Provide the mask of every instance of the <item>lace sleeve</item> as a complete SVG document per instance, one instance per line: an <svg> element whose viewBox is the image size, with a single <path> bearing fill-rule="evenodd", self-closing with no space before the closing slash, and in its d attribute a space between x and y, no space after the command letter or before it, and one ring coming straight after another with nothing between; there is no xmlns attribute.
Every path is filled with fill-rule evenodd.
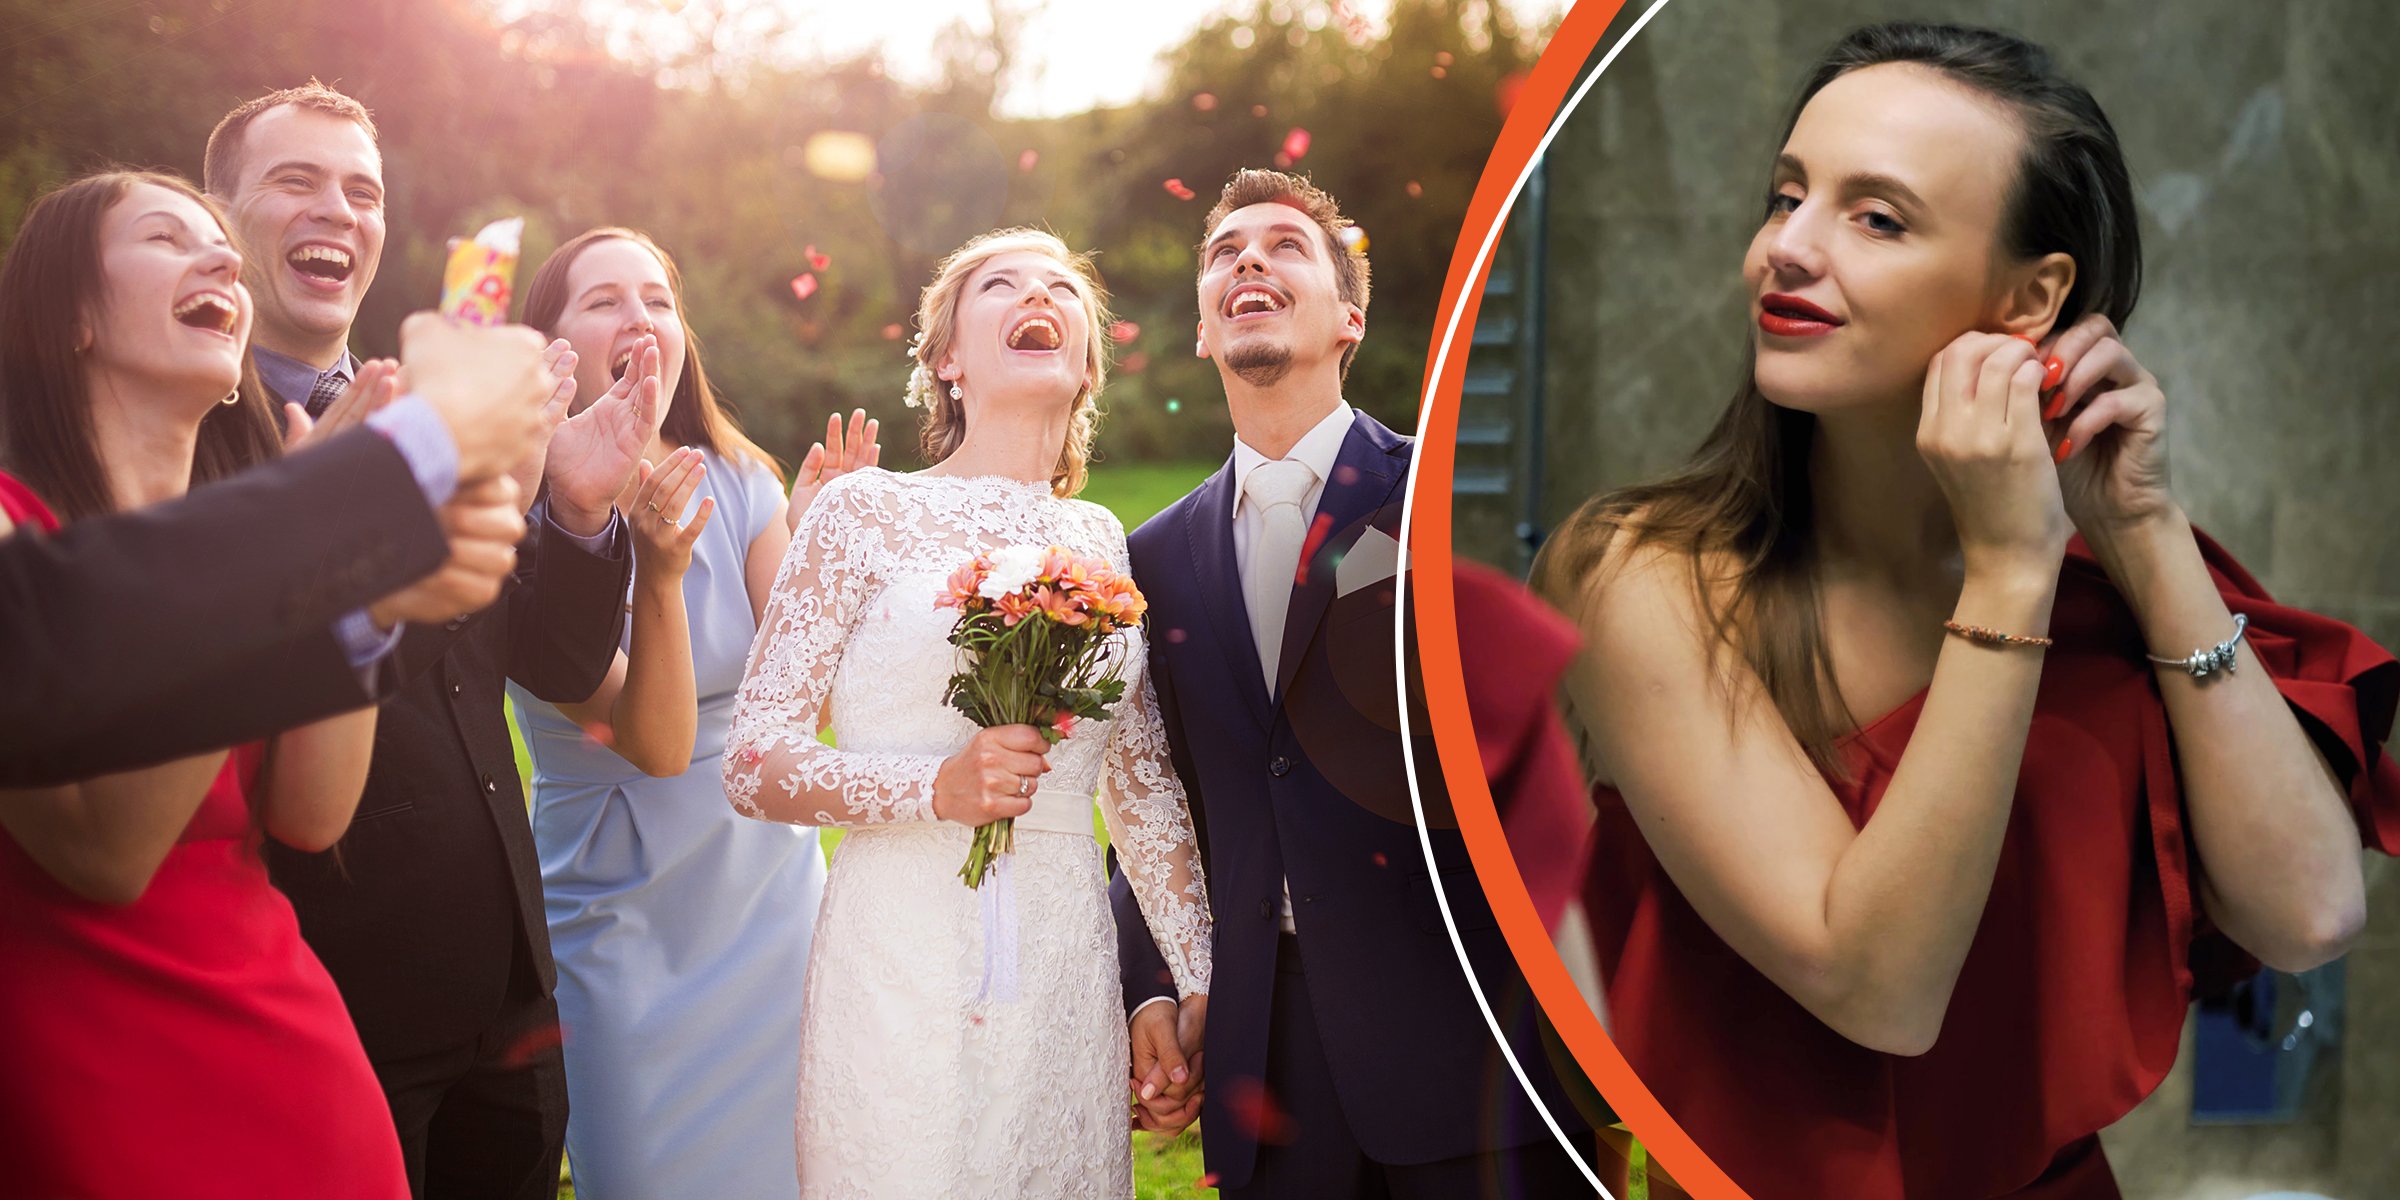
<svg viewBox="0 0 2400 1200"><path fill-rule="evenodd" d="M734 808L754 818L808 825L855 825L936 820L931 797L941 755L848 752L825 745L818 737L824 706L850 634L899 552L897 522L859 482L866 471L830 483L809 508L780 566L735 704L723 763L726 793Z"/></svg>
<svg viewBox="0 0 2400 1200"><path fill-rule="evenodd" d="M1155 944L1168 965L1180 998L1210 990L1212 929L1203 870L1186 792L1172 765L1164 722L1153 679L1144 670L1138 686L1128 690L1124 708L1112 723L1102 776L1099 810ZM1114 563L1128 563L1123 533L1112 517L1108 522L1113 539Z"/></svg>

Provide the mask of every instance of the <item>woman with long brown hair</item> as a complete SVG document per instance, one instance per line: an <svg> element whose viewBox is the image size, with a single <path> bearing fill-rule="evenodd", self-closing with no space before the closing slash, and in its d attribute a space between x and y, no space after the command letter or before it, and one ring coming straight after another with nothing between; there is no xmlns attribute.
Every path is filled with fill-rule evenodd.
<svg viewBox="0 0 2400 1200"><path fill-rule="evenodd" d="M371 753L376 710L370 706L254 743L124 773L0 797L0 1028L9 1067L0 1077L0 1153L11 1187L30 1195L168 1195L203 1179L261 1197L408 1195L390 1116L343 1004L257 854L260 835L311 851L332 846L350 822ZM161 175L114 171L71 182L32 206L0 272L0 534L34 538L75 520L170 499L281 452L275 419L246 363L251 304L239 277L240 256L220 215L187 183Z"/></svg>
<svg viewBox="0 0 2400 1200"><path fill-rule="evenodd" d="M708 381L673 257L645 234L602 227L567 240L537 270L527 290L527 323L572 346L578 411L605 395L650 388L668 398L638 478L617 501L637 540L626 641L600 690L578 704L551 705L510 684L534 769L533 817L555 960L569 1094L568 1152L578 1194L597 1199L670 1195L791 1196L788 1114L796 1083L797 1025L788 1004L801 988L825 866L815 831L745 821L726 804L721 758L733 700L773 574L790 539L781 467L744 435ZM810 456L837 475L872 448L853 438L850 455Z"/></svg>
<svg viewBox="0 0 2400 1200"><path fill-rule="evenodd" d="M2391 657L2345 625L2281 606L2187 519L2168 481L2168 399L2120 334L2134 310L2141 264L2129 174L2107 117L2038 47L2005 33L1895 23L1856 31L1818 64L1787 127L1744 269L1754 329L1742 388L1691 464L1664 480L1595 498L1546 547L1536 585L1578 620L1588 643L1568 684L1601 781L1599 850L1587 889L1617 1042L1658 1097L1735 1180L1760 1197L2114 1197L2096 1134L2155 1087L2174 1057L2197 961L2241 957L2296 971L2340 955L2364 920L2360 843L2400 849L2400 774L2381 755L2397 682Z"/></svg>

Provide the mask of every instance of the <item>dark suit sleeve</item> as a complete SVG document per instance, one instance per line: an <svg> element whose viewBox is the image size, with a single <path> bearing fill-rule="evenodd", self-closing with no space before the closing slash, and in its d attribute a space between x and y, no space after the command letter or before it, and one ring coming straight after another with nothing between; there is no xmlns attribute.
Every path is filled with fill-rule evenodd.
<svg viewBox="0 0 2400 1200"><path fill-rule="evenodd" d="M1171 970L1157 947L1121 865L1111 873L1110 898L1115 918L1124 1001L1128 1013L1151 998L1177 998ZM1174 691L1166 670L1165 650L1154 643L1147 657L1174 768L1184 786L1194 826L1196 843L1205 870L1207 857L1207 840L1203 805L1197 783L1199 776L1189 757Z"/></svg>
<svg viewBox="0 0 2400 1200"><path fill-rule="evenodd" d="M0 540L0 715L0 785L39 787L251 740L355 706L365 698L352 674L345 685L326 664L340 655L330 631L337 619L432 572L447 555L447 541L402 457L380 433L357 429L307 451L206 486L171 504L77 522L55 536L21 533Z"/></svg>
<svg viewBox="0 0 2400 1200"><path fill-rule="evenodd" d="M606 678L622 636L632 565L629 531L616 519L607 554L595 554L549 525L546 499L529 515L527 540L520 546L518 578L510 595L503 600L510 625L508 675L536 697L554 703L575 703L589 698Z"/></svg>

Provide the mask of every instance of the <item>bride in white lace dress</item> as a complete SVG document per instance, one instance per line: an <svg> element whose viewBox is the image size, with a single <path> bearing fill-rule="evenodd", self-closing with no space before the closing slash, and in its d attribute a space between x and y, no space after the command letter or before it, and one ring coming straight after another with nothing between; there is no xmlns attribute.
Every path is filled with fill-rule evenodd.
<svg viewBox="0 0 2400 1200"><path fill-rule="evenodd" d="M1181 995L1203 1006L1209 981L1208 906L1184 791L1173 772L1139 632L1124 633L1113 650L1129 686L1111 721L1082 723L1053 748L1025 725L979 731L942 698L958 657L945 640L957 614L934 606L949 574L974 556L1011 546L1056 546L1125 566L1124 529L1105 508L1069 498L1080 485L1103 362L1099 339L1105 313L1087 261L1047 234L1015 229L974 240L947 259L919 308L922 337L911 402L925 402L928 472L855 471L829 483L810 508L781 567L734 711L726 759L727 795L754 818L849 828L831 866L805 982L797 1122L798 1171L804 1198L1123 1197L1132 1195L1127 1109L1128 1048L1111 918L1091 816L1095 799ZM957 878L974 827L1016 813L1016 846L978 890ZM760 996L758 1020L774 1020L783 997Z"/></svg>

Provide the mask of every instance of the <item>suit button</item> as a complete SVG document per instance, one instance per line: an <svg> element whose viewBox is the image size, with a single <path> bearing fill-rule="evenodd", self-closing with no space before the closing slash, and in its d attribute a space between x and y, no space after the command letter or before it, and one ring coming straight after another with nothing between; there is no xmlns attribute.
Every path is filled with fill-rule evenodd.
<svg viewBox="0 0 2400 1200"><path fill-rule="evenodd" d="M1261 919L1273 919L1276 915L1276 909L1272 900L1262 900L1259 907Z"/></svg>
<svg viewBox="0 0 2400 1200"><path fill-rule="evenodd" d="M1270 771L1273 776L1279 778L1287 776L1292 768L1291 759L1285 756L1277 756L1270 762Z"/></svg>
<svg viewBox="0 0 2400 1200"><path fill-rule="evenodd" d="M487 775L483 779L484 788L487 793L496 794L497 787L496 782L492 777Z"/></svg>

